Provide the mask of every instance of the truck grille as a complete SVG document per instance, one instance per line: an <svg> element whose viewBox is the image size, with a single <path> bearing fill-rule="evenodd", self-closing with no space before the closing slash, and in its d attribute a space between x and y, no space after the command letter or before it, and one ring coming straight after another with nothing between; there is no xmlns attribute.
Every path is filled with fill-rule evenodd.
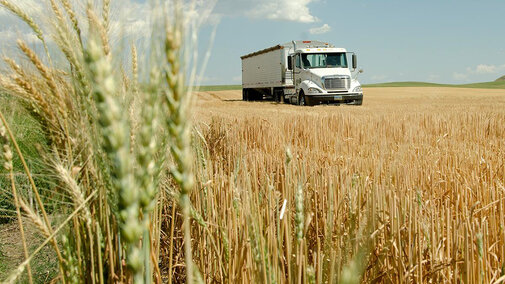
<svg viewBox="0 0 505 284"><path fill-rule="evenodd" d="M337 77L325 78L324 82L326 90L334 90L332 91L339 90L345 90L347 91L350 87L350 77L348 76L341 76Z"/></svg>

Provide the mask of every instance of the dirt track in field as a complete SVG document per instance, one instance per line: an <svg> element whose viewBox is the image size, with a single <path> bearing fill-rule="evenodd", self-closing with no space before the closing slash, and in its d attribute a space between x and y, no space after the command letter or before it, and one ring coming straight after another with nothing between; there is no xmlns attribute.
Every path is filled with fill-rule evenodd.
<svg viewBox="0 0 505 284"><path fill-rule="evenodd" d="M199 92L196 97L196 119L206 121L213 117L228 118L234 119L259 116L265 118L273 116L285 116L288 120L290 115L300 114L313 115L331 115L337 113L355 115L383 114L420 113L428 114L459 111L464 112L484 112L488 113L499 112L505 112L505 90L425 87L397 87L393 88L369 88L364 90L364 101L362 106L335 105L323 105L311 107L302 107L294 105L275 103L271 101L253 102L245 102L241 100L241 90Z"/></svg>

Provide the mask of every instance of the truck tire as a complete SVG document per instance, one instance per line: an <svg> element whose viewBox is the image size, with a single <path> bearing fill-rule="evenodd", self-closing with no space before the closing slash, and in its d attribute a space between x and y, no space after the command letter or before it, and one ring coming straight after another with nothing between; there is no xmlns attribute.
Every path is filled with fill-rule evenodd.
<svg viewBox="0 0 505 284"><path fill-rule="evenodd" d="M249 90L248 91L248 101L256 101L257 99L257 91L255 89L251 89Z"/></svg>
<svg viewBox="0 0 505 284"><path fill-rule="evenodd" d="M275 101L277 103L283 103L284 101L284 93L282 89L277 89L273 91L274 102Z"/></svg>
<svg viewBox="0 0 505 284"><path fill-rule="evenodd" d="M348 104L353 105L359 106L362 105L362 101L364 100L360 99L359 100L355 100L352 102Z"/></svg>
<svg viewBox="0 0 505 284"><path fill-rule="evenodd" d="M242 100L244 101L248 101L248 91L247 89L243 89L242 92L243 93L242 96Z"/></svg>
<svg viewBox="0 0 505 284"><path fill-rule="evenodd" d="M263 99L263 93L261 91L255 90L254 99L252 100L257 101L262 101Z"/></svg>
<svg viewBox="0 0 505 284"><path fill-rule="evenodd" d="M303 90L300 90L298 97L298 105L302 106L306 106L307 105L306 98L304 94Z"/></svg>

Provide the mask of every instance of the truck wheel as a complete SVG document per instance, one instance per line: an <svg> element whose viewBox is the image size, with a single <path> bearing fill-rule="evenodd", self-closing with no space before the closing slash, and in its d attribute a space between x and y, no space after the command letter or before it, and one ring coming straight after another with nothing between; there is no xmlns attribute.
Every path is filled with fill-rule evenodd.
<svg viewBox="0 0 505 284"><path fill-rule="evenodd" d="M263 93L262 93L258 91L257 93L256 91L256 95L255 100L258 101L262 101L263 99Z"/></svg>
<svg viewBox="0 0 505 284"><path fill-rule="evenodd" d="M258 96L257 93L257 91L253 89L251 89L248 95L248 100L251 101L256 101Z"/></svg>
<svg viewBox="0 0 505 284"><path fill-rule="evenodd" d="M275 90L274 90L273 94L274 98L274 101L277 103L283 103L284 101L284 95L283 90L277 90L279 89Z"/></svg>
<svg viewBox="0 0 505 284"><path fill-rule="evenodd" d="M358 99L360 100L355 100L350 104L353 105L362 105L362 99Z"/></svg>
<svg viewBox="0 0 505 284"><path fill-rule="evenodd" d="M243 101L247 101L248 99L248 94L247 90L248 91L247 89L243 89L242 99Z"/></svg>
<svg viewBox="0 0 505 284"><path fill-rule="evenodd" d="M306 106L307 104L306 102L306 98L302 90L301 90L298 97L298 105L302 106Z"/></svg>
<svg viewBox="0 0 505 284"><path fill-rule="evenodd" d="M247 100L250 101L254 101L258 100L258 96L259 92L257 90L253 89L249 89L247 95Z"/></svg>

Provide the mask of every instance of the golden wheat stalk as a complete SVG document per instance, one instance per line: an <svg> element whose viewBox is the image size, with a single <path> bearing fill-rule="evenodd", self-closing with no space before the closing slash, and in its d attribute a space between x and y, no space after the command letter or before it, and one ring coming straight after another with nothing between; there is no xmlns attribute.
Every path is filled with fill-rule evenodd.
<svg viewBox="0 0 505 284"><path fill-rule="evenodd" d="M7 131L8 136L14 147L23 167L23 169L29 181L32 192L35 194L35 198L40 209L43 217L43 224L49 233L53 233L48 216L41 198L37 187L34 181L30 170L15 138L14 135L8 126L5 118L0 111L0 119ZM60 265L60 270L62 278L63 283L66 283L64 273L62 270L62 265L64 262L61 252L55 239L51 241L57 255ZM26 87L33 88L29 83L21 80L20 83L26 84ZM34 88L31 92L35 92Z"/></svg>
<svg viewBox="0 0 505 284"><path fill-rule="evenodd" d="M111 0L103 0L102 12L103 22L103 26L107 32L110 26L110 12Z"/></svg>
<svg viewBox="0 0 505 284"><path fill-rule="evenodd" d="M37 253L39 253L48 243L53 241L56 236L62 229L66 227L71 220L77 215L83 206L88 203L91 199L95 197L97 190L94 190L88 197L85 201L80 207L75 209L60 225L60 226L55 229L48 238L45 239L32 253L29 257L25 260L13 271L9 275L6 279L4 283L12 284L17 283L16 281L21 275ZM64 276L62 279L65 284L66 282Z"/></svg>
<svg viewBox="0 0 505 284"><path fill-rule="evenodd" d="M87 10L86 10L89 22L92 25L98 30L105 55L105 56L109 56L111 51L109 43L109 40L105 23L100 20L93 10L91 6L88 6Z"/></svg>
<svg viewBox="0 0 505 284"><path fill-rule="evenodd" d="M50 56L49 50L48 48L41 29L37 23L27 14L21 9L17 6L6 0L0 0L0 4L17 16L23 21L30 27L37 37L42 43L44 47L46 54L48 57L49 61L51 61Z"/></svg>
<svg viewBox="0 0 505 284"><path fill-rule="evenodd" d="M51 235L50 231L48 227L36 213L20 198L19 201L20 205L23 210L27 215L27 216L32 222L35 226L42 234L43 236L47 238Z"/></svg>
<svg viewBox="0 0 505 284"><path fill-rule="evenodd" d="M70 0L60 0L60 1L62 4L72 23L72 26L78 38L81 45L82 46L83 45L82 41L81 32L75 11L73 10L69 1Z"/></svg>
<svg viewBox="0 0 505 284"><path fill-rule="evenodd" d="M65 168L62 164L58 163L55 166L55 170L59 177L63 182L66 187L67 191L70 195L75 208L80 207L84 202L85 204L85 199L82 191L79 185L69 170ZM91 226L92 222L92 215L88 207L84 206L82 210L83 211L83 215L86 221L88 226Z"/></svg>
<svg viewBox="0 0 505 284"><path fill-rule="evenodd" d="M179 205L182 210L183 216L183 223L185 255L187 283L192 283L194 274L191 244L191 221L190 217L191 211L191 203L189 194L193 190L194 184L194 177L192 165L193 158L191 146L191 125L189 113L189 109L191 101L191 93L184 91L184 75L182 71L181 56L181 47L183 43L183 17L180 2L175 2L175 18L172 24L167 24L165 47L165 53L168 65L168 70L165 74L165 78L168 88L163 98L169 113L168 119L165 120L169 135L171 140L170 149L175 165L171 167L170 171L173 178L180 188L179 197Z"/></svg>
<svg viewBox="0 0 505 284"><path fill-rule="evenodd" d="M132 162L133 158L130 153L129 138L130 132L126 115L118 96L116 84L109 57L105 55L104 51L96 37L91 37L86 52L86 60L91 76L91 81L93 85L93 94L99 115L98 120L102 137L102 147L112 162L111 173L113 188L119 198L118 204L120 221L120 228L122 240L127 247L127 263L133 273L136 284L143 282L144 256L139 246L139 241L143 231L142 225L139 219L139 198L138 186L133 174Z"/></svg>
<svg viewBox="0 0 505 284"><path fill-rule="evenodd" d="M56 110L61 116L66 117L67 115L65 111L66 107L64 99L61 93L55 78L49 69L42 62L34 51L28 47L26 43L22 40L18 40L17 44L21 50L37 69L44 79L48 87L54 98L52 100L55 104Z"/></svg>
<svg viewBox="0 0 505 284"><path fill-rule="evenodd" d="M6 128L4 126L2 121L0 121L0 161L4 160L4 169L9 172L9 179L10 179L13 198L16 209L16 213L18 220L18 226L20 231L21 239L23 245L23 249L26 260L29 256L26 241L22 217L20 210L20 204L17 190L14 177L12 160L13 158L13 154L8 143L7 134ZM27 271L29 283L33 283L33 278L30 265L27 265Z"/></svg>

